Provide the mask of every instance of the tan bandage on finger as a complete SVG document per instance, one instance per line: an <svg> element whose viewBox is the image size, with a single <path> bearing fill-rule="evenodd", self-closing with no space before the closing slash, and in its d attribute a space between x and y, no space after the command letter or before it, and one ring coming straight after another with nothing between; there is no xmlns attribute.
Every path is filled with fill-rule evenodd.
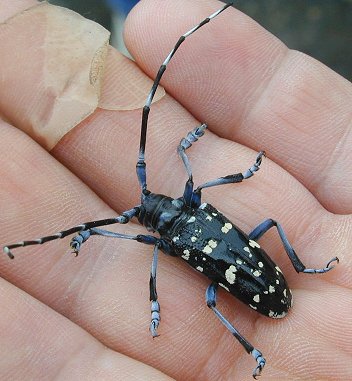
<svg viewBox="0 0 352 381"><path fill-rule="evenodd" d="M51 150L64 135L95 111L97 107L112 110L130 110L142 107L153 82L139 70L134 63L107 45L111 34L100 25L83 17L76 13L65 8L54 6L47 3L41 3L19 13L0 24L0 115L11 123L25 132L48 150ZM160 89L156 94L154 102L165 96L164 90Z"/></svg>

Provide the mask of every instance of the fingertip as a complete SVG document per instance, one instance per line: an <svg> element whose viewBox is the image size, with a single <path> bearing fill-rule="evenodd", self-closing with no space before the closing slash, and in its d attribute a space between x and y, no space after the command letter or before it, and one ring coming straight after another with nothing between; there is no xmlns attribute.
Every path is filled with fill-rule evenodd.
<svg viewBox="0 0 352 381"><path fill-rule="evenodd" d="M0 23L2 23L19 13L34 6L38 5L38 1L34 0L23 0L19 1L5 0L0 0Z"/></svg>

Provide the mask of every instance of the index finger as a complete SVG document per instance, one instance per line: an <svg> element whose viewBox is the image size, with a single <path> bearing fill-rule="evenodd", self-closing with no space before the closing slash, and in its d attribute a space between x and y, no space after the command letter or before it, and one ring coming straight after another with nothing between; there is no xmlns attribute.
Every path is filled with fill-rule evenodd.
<svg viewBox="0 0 352 381"><path fill-rule="evenodd" d="M289 50L284 44L248 17L233 8L223 14L221 23L207 25L202 33L192 36L193 43L183 45L183 54L175 57L162 81L163 86L198 119L207 122L211 130L223 137L237 141L256 150L265 149L271 158L291 173L311 191L326 208L335 213L350 213L352 209L352 195L349 191L352 184L352 169L345 164L352 160L352 153L348 148L352 144L351 117L352 87L350 83L317 61L301 53ZM170 50L179 35L219 6L219 2L213 0L196 2L187 0L177 1L141 1L128 19L125 36L127 46L141 68L149 75L153 77L165 53Z"/></svg>

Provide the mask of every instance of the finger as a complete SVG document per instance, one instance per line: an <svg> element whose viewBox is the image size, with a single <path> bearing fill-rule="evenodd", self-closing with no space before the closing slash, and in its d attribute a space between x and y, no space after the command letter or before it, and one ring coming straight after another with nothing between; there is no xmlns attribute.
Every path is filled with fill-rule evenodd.
<svg viewBox="0 0 352 381"><path fill-rule="evenodd" d="M37 0L23 0L20 2L14 2L6 0L0 0L1 9L0 14L0 23L5 21L7 20L16 14L29 8L32 6L37 4Z"/></svg>
<svg viewBox="0 0 352 381"><path fill-rule="evenodd" d="M142 363L110 350L101 344L90 335L67 319L0 278L0 297L2 308L0 319L1 334L0 339L0 346L3 350L0 360L0 379L5 380L74 380L139 380L143 379L164 380L170 380L170 378Z"/></svg>
<svg viewBox="0 0 352 381"><path fill-rule="evenodd" d="M350 189L352 184L352 168L346 164L351 162L351 115L352 87L350 83L315 60L298 52L290 51L278 40L253 21L235 9L230 9L184 43L179 53L170 64L162 82L166 89L196 117L209 123L211 130L222 136L259 150L264 148L272 159L289 171L311 191L327 209L335 213L350 213L352 202ZM125 35L126 44L140 67L153 78L158 68L178 37L220 6L218 1L186 1L141 1L127 20Z"/></svg>

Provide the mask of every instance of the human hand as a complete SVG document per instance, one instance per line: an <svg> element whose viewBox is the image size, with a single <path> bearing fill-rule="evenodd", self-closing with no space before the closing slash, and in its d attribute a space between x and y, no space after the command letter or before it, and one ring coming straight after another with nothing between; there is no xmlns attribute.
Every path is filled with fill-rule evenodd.
<svg viewBox="0 0 352 381"><path fill-rule="evenodd" d="M189 152L196 184L224 175L241 171L252 163L258 150L265 149L268 157L255 177L242 184L205 190L202 198L221 210L244 231L249 231L267 217L280 221L300 258L308 267L321 267L336 254L341 264L329 274L313 276L295 273L275 232L268 233L261 241L263 247L281 267L293 291L294 307L285 319L274 320L260 316L224 292L219 292L219 309L265 355L267 362L261 380L344 380L352 378L351 318L352 314L351 281L351 182L351 84L312 58L293 52L247 17L234 9L227 11L184 43L165 73L163 84L170 95L152 105L147 149L148 185L151 190L176 197L182 193L187 176L175 150L179 140L201 121L207 122L210 131ZM158 338L153 341L148 330L150 315L148 282L152 248L128 241L93 238L83 248L77 260L69 254L68 240L17 250L14 262L2 256L0 295L2 299L0 378L8 380L82 380L166 380L169 376L179 380L250 380L254 362L205 306L204 293L209 281L175 258L160 256L158 270L158 288L162 317ZM113 216L138 204L139 190L134 170L137 157L141 111L97 111L64 137L49 154L23 133L19 109L3 110L0 93L0 112L16 125L1 121L1 203L0 240L4 244L38 237L84 221ZM220 7L218 1L141 1L127 22L126 42L139 67L152 78L180 35ZM130 235L145 231L138 224L131 223L118 229ZM17 93L29 92L31 88L23 88Z"/></svg>

